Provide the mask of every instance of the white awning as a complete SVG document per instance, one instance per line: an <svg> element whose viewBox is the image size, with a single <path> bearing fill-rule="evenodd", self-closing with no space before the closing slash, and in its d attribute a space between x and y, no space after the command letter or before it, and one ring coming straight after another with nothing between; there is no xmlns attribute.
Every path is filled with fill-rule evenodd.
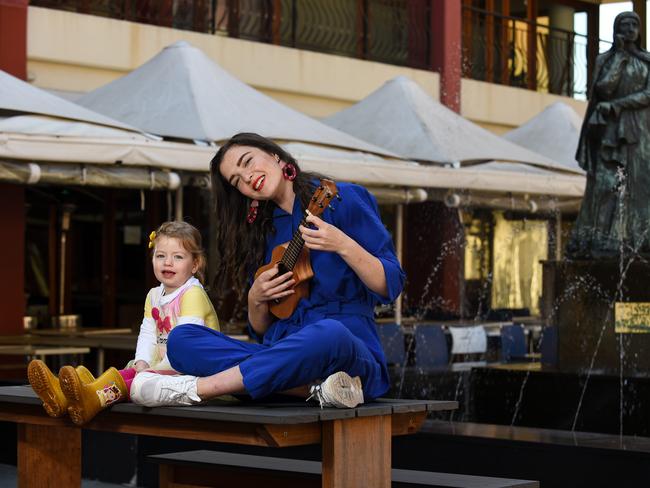
<svg viewBox="0 0 650 488"><path fill-rule="evenodd" d="M286 144L286 148L300 163L302 168L322 173L337 179L352 181L369 186L378 185L386 186L440 189L457 189L499 193L510 193L516 195L547 195L571 198L582 197L585 186L584 176L541 169L534 166L495 162L463 168L450 168L375 157L361 153L354 153L324 148L320 148L320 154L312 148L307 152L302 144Z"/></svg>
<svg viewBox="0 0 650 488"><path fill-rule="evenodd" d="M137 166L146 166L191 171L207 171L210 161L216 151L214 147L185 143L168 142L136 132L99 126L82 122L74 122L43 116L18 116L0 119L0 158L37 161L95 164L107 164Z"/></svg>
<svg viewBox="0 0 650 488"><path fill-rule="evenodd" d="M95 126L87 123L71 122L44 116L19 116L0 119L0 160L14 164L36 163L44 167L60 168L66 164L86 165L86 184L91 184L88 175L90 165L128 169L144 169L143 176L153 169L206 174L209 170L209 164L217 149L213 146L163 141L132 131ZM423 198L418 189L448 189L518 195L551 195L560 198L575 198L583 195L585 180L583 176L547 170L536 166L497 162L462 168L449 168L382 157L358 151L350 151L301 143L287 143L283 146L296 158L304 169L322 173L337 180L357 182L374 188L412 190L404 194L404 201L414 201ZM71 173L79 175L78 181L82 182L83 171L80 166ZM388 199L399 199L398 192L392 192Z"/></svg>

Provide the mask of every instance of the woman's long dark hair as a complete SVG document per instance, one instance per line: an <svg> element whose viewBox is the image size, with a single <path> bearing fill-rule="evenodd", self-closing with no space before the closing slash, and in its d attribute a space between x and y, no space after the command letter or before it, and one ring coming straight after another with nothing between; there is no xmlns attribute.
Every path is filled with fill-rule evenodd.
<svg viewBox="0 0 650 488"><path fill-rule="evenodd" d="M316 187L314 182L322 177L315 173L302 171L294 158L276 143L255 133L238 133L222 145L212 160L210 166L212 193L216 218L216 271L214 288L218 295L224 296L233 288L241 300L248 287L249 280L257 268L263 264L267 236L275 230L273 226L273 211L277 206L272 200L260 201L257 219L250 225L246 219L251 201L224 179L219 170L220 165L229 149L235 146L246 146L258 148L270 155L278 155L280 160L295 165L297 174L293 184L294 191L305 209Z"/></svg>

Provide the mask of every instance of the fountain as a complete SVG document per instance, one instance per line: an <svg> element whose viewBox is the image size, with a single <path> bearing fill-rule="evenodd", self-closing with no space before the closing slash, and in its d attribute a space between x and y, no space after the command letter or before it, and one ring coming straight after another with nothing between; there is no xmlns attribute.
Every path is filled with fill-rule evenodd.
<svg viewBox="0 0 650 488"><path fill-rule="evenodd" d="M591 96L583 124L576 158L587 174L587 189L568 247L566 261L544 262L544 315L548 326L558 327L557 368L562 371L584 371L636 375L650 372L650 307L650 265L646 258L650 253L650 172L646 166L650 156L650 95L645 92L649 72L650 54L640 48L638 16L631 11L618 15L614 23L615 41L610 50L598 56Z"/></svg>
<svg viewBox="0 0 650 488"><path fill-rule="evenodd" d="M616 41L611 49L598 57L590 101L583 125L576 159L587 174L587 187L578 218L564 255L543 262L543 278L541 308L543 325L541 341L542 363L529 367L481 367L463 372L451 369L419 370L414 361L394 373L393 393L406 397L445 397L459 399L461 407L452 420L505 425L618 434L622 446L624 435L649 436L650 348L650 194L650 168L644 167L650 159L650 90L646 90L650 76L650 54L639 47L639 19L629 11L615 20ZM444 309L446 296L438 285L449 278L441 254L436 263L416 263L420 270L430 271L429 278L417 283L422 299L417 304ZM488 313L479 304L474 322L480 325ZM431 344L409 344L409 353L427 348ZM445 241L453 248L455 235L445 234ZM424 233L423 242L431 237ZM488 273L487 283L494 278ZM486 357L490 362L498 358Z"/></svg>

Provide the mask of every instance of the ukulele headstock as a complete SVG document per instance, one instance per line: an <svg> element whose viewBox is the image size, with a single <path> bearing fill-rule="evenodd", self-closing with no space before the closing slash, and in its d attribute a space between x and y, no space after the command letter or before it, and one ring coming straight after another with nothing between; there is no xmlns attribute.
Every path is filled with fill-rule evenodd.
<svg viewBox="0 0 650 488"><path fill-rule="evenodd" d="M338 196L338 191L334 181L326 179L322 179L319 186L314 193L311 199L307 211L313 215L318 216L323 213L325 208L329 206L331 200Z"/></svg>

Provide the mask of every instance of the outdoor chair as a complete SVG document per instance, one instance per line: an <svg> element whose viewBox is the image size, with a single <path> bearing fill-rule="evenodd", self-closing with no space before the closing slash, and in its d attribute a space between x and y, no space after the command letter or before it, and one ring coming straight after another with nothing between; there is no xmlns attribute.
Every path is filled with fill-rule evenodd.
<svg viewBox="0 0 650 488"><path fill-rule="evenodd" d="M527 360L527 348L525 332L523 327L517 323L512 325L506 325L502 326L500 331L501 339L501 362L523 361Z"/></svg>
<svg viewBox="0 0 650 488"><path fill-rule="evenodd" d="M415 355L415 367L422 369L428 369L446 367L449 362L449 356L446 336L442 326L436 325L419 325L414 327Z"/></svg>
<svg viewBox="0 0 650 488"><path fill-rule="evenodd" d="M473 360L475 355L480 357L475 359L484 359L487 351L487 335L483 326L479 325L477 326L455 327L449 327L449 331L452 337L452 345L451 352L452 356L461 357L462 361Z"/></svg>
<svg viewBox="0 0 650 488"><path fill-rule="evenodd" d="M388 364L401 365L405 364L404 334L400 326L395 323L390 323L386 324L378 324L377 329L384 353Z"/></svg>
<svg viewBox="0 0 650 488"><path fill-rule="evenodd" d="M541 344L540 343L541 357L541 362L546 365L557 365L558 359L558 331L556 326L547 326L542 329Z"/></svg>

